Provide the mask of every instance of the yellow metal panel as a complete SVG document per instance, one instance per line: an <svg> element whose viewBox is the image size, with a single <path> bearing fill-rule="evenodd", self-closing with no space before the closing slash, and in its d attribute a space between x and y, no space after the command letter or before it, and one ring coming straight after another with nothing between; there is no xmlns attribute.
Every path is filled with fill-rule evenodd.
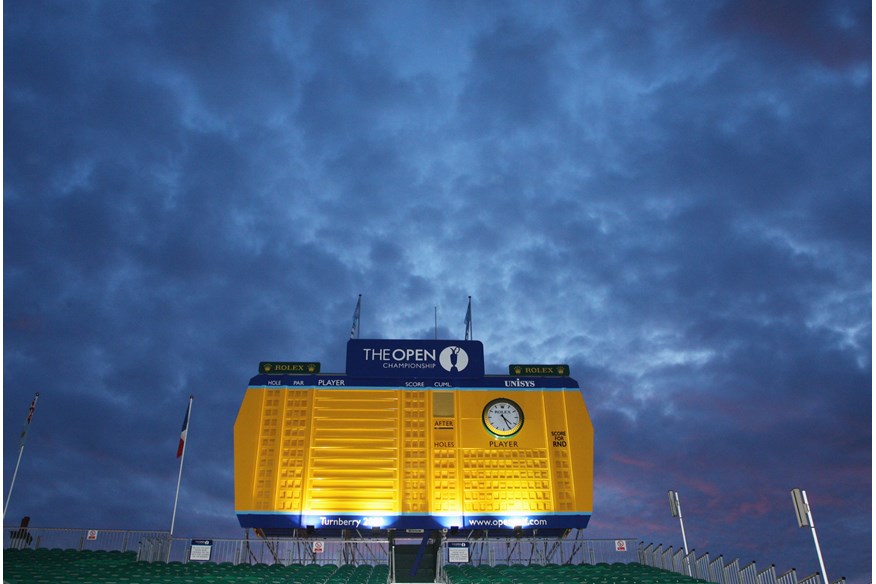
<svg viewBox="0 0 876 584"><path fill-rule="evenodd" d="M580 390L453 389L437 391L385 388L276 388L248 388L235 423L235 507L247 513L422 515L515 515L590 514L593 500L593 430ZM523 422L510 436L500 437L490 431L484 421L485 406L497 399L509 400L522 412Z"/></svg>
<svg viewBox="0 0 876 584"><path fill-rule="evenodd" d="M455 396L453 392L447 391L432 391L433 416L438 417L455 417Z"/></svg>
<svg viewBox="0 0 876 584"><path fill-rule="evenodd" d="M593 473L594 449L594 430L582 394L578 392L564 392L567 411L572 412L570 422L568 426L568 453L571 464L572 475L578 483L574 485L575 498L574 509L582 509L591 512L593 507L594 478Z"/></svg>
<svg viewBox="0 0 876 584"><path fill-rule="evenodd" d="M315 396L311 424L312 446L310 450L310 469L306 477L302 511L312 512L352 513L401 512L398 497L399 488L400 434L399 424L400 392L388 390L330 390L313 390ZM345 490L334 480L339 476L346 476L348 480ZM348 474L351 469L359 471L355 477Z"/></svg>
<svg viewBox="0 0 876 584"><path fill-rule="evenodd" d="M259 423L261 418L262 398L265 390L250 389L246 392L237 417L234 428L234 443L235 505L236 509L255 509L253 497L254 493L255 463L258 448L259 432Z"/></svg>
<svg viewBox="0 0 876 584"><path fill-rule="evenodd" d="M405 391L402 398L401 425L402 429L400 466L401 480L401 488L399 492L402 513L424 513L428 510L426 496L428 491L427 456L426 391Z"/></svg>

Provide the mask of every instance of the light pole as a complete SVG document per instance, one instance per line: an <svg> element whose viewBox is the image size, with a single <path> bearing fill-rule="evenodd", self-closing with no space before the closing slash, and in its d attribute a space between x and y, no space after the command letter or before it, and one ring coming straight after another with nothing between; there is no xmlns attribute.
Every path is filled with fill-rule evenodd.
<svg viewBox="0 0 876 584"><path fill-rule="evenodd" d="M791 490L791 494L795 509L798 525L800 527L809 527L811 530L816 549L821 570L822 579L825 584L829 584L829 580L825 568L810 508L805 490L797 488Z"/></svg>
<svg viewBox="0 0 876 584"><path fill-rule="evenodd" d="M669 489L668 494L670 505L670 509L673 517L678 517L680 524L685 555L685 562L687 566L688 575L692 577L692 571L690 566L690 562L688 557L689 553L684 529L682 512L679 497L677 492Z"/></svg>

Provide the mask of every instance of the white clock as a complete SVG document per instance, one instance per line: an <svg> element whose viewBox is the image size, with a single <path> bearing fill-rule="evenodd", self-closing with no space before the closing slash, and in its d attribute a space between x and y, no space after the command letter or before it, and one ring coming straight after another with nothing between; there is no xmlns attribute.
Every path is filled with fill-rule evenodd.
<svg viewBox="0 0 876 584"><path fill-rule="evenodd" d="M523 410L520 406L511 400L506 398L498 398L489 402L485 407L483 411L482 418L484 424L488 431L495 436L503 438L512 436L519 432L522 427L524 420Z"/></svg>

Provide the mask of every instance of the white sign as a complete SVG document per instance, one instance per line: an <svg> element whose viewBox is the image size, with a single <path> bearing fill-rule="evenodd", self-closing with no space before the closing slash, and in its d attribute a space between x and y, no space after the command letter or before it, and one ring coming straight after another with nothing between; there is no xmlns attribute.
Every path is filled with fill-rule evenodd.
<svg viewBox="0 0 876 584"><path fill-rule="evenodd" d="M615 540L615 545L616 551L621 552L626 552L627 548L625 540Z"/></svg>
<svg viewBox="0 0 876 584"><path fill-rule="evenodd" d="M324 553L325 549L324 547L325 543L324 541L316 541L312 542L312 552L316 554L317 553Z"/></svg>
<svg viewBox="0 0 876 584"><path fill-rule="evenodd" d="M212 544L212 540L192 540L191 545L189 559L191 561L209 561L211 557Z"/></svg>
<svg viewBox="0 0 876 584"><path fill-rule="evenodd" d="M88 530L86 539L92 541L97 539L98 535L98 530Z"/></svg>
<svg viewBox="0 0 876 584"><path fill-rule="evenodd" d="M469 546L468 542L448 542L448 563L467 563L470 561Z"/></svg>

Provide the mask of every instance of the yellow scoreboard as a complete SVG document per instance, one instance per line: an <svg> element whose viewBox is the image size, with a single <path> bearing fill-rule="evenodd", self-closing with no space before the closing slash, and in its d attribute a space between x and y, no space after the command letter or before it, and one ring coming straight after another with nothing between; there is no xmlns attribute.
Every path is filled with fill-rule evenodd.
<svg viewBox="0 0 876 584"><path fill-rule="evenodd" d="M351 340L347 345L347 374L312 374L314 363L291 375L295 363L277 367L262 363L261 371L283 371L260 374L250 380L234 429L235 508L241 525L280 533L298 529L326 531L387 529L534 530L544 533L586 527L593 507L593 430L580 388L564 366L511 366L509 375L484 375L483 347L479 341Z"/></svg>

